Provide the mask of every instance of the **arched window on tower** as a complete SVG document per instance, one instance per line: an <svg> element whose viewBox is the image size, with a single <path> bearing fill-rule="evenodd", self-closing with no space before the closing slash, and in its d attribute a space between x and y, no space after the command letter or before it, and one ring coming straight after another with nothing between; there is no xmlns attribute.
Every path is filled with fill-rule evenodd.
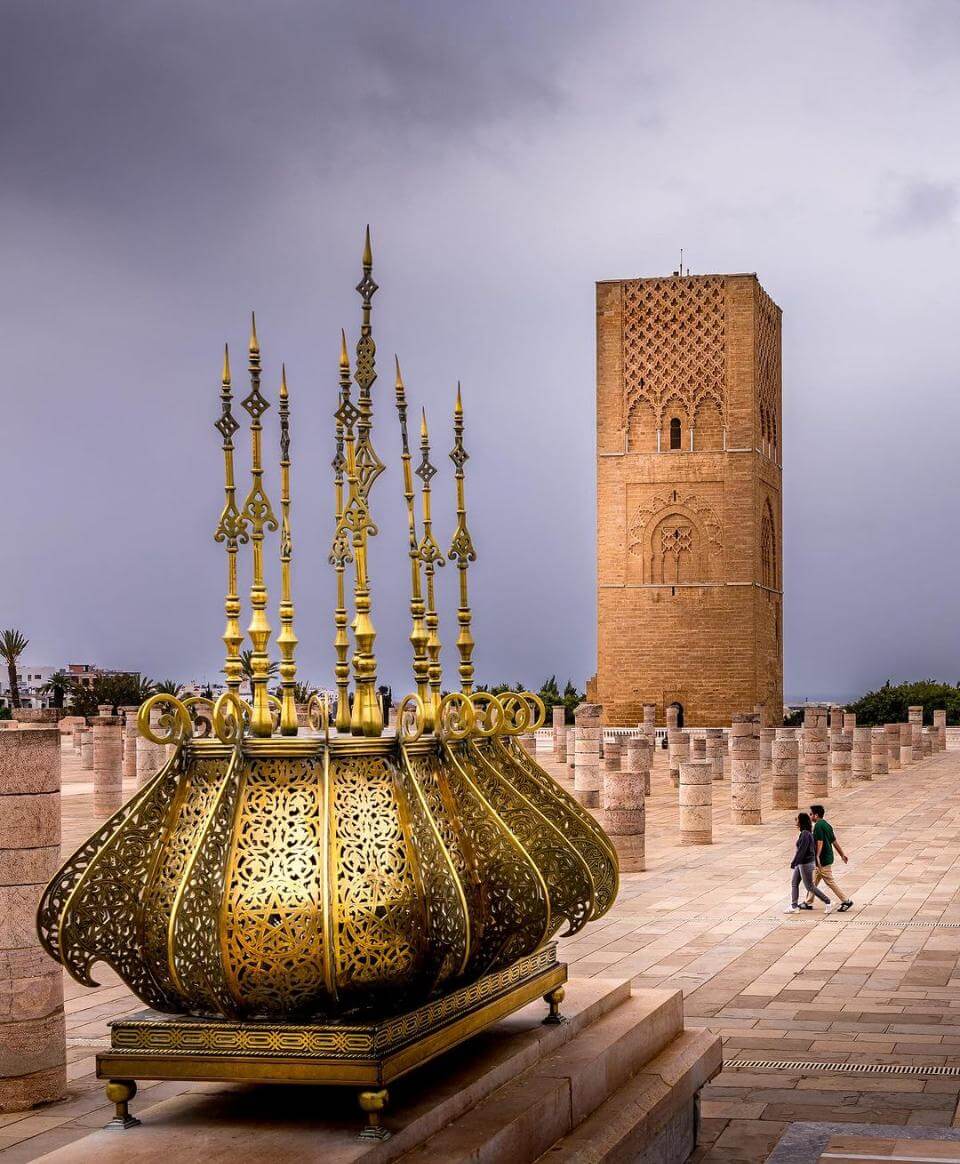
<svg viewBox="0 0 960 1164"><path fill-rule="evenodd" d="M672 450L679 450L682 446L681 420L677 417L673 417L670 421L669 430L669 448Z"/></svg>
<svg viewBox="0 0 960 1164"><path fill-rule="evenodd" d="M775 590L777 586L777 566L776 537L772 514L768 502L764 509L761 525L761 549L762 583L764 587Z"/></svg>

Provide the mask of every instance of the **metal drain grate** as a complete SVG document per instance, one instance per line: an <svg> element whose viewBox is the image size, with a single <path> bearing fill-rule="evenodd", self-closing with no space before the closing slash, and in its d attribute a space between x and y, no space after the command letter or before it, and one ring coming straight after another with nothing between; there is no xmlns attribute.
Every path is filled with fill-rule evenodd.
<svg viewBox="0 0 960 1164"><path fill-rule="evenodd" d="M850 926L877 928L928 929L939 928L960 929L960 922L929 921L917 920L898 921L868 920L860 919L852 920L829 915L823 920L828 923L835 923Z"/></svg>
<svg viewBox="0 0 960 1164"><path fill-rule="evenodd" d="M844 1063L800 1061L737 1060L724 1061L724 1071L746 1068L759 1069L793 1070L814 1069L818 1071L831 1071L848 1073L908 1076L917 1076L930 1075L942 1077L960 1077L960 1066L921 1066L898 1064L872 1063Z"/></svg>

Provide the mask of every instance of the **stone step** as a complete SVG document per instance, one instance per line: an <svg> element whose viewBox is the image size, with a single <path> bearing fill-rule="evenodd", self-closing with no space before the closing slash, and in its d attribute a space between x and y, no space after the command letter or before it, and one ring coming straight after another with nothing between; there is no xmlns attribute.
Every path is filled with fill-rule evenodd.
<svg viewBox="0 0 960 1164"><path fill-rule="evenodd" d="M558 1141L541 1158L542 1164L619 1164L675 1164L686 1160L696 1145L696 1115L697 1093L722 1067L721 1039L707 1030L686 1030L570 1133Z"/></svg>
<svg viewBox="0 0 960 1164"><path fill-rule="evenodd" d="M655 1063L675 1045L684 1044L682 992L640 990L633 993L627 1001L570 1040L562 1049L545 1055L541 1061L488 1096L486 1100L400 1158L413 1164L429 1160L457 1161L468 1160L484 1164L525 1164L538 1158L613 1097L650 1063ZM716 1043L715 1069L701 1069L704 1081L720 1067L719 1040L708 1035L696 1044L698 1050L710 1042ZM689 1102L692 1124L692 1095L684 1085L684 1096Z"/></svg>

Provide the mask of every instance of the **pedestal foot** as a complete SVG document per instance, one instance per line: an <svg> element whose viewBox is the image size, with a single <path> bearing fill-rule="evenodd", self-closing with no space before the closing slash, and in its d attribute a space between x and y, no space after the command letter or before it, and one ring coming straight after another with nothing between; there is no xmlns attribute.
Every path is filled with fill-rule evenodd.
<svg viewBox="0 0 960 1164"><path fill-rule="evenodd" d="M360 1138L364 1139L385 1140L392 1134L381 1123L381 1114L389 1099L387 1088L374 1091L363 1091L359 1093L358 1100L361 1108L367 1116L367 1124L360 1133Z"/></svg>
<svg viewBox="0 0 960 1164"><path fill-rule="evenodd" d="M544 1000L549 1004L549 1014L543 1021L544 1025L557 1025L567 1022L566 1018L560 1014L560 1006L565 996L565 988L561 985L555 988L544 996Z"/></svg>
<svg viewBox="0 0 960 1164"><path fill-rule="evenodd" d="M134 1080L109 1080L105 1089L107 1099L115 1104L115 1116L106 1126L111 1129L118 1130L126 1130L140 1125L141 1121L130 1115L128 1105L137 1093L137 1087Z"/></svg>

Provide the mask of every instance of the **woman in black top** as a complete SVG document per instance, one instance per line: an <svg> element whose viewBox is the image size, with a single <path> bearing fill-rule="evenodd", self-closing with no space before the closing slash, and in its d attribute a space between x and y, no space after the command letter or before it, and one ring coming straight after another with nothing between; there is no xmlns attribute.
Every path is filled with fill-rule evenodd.
<svg viewBox="0 0 960 1164"><path fill-rule="evenodd" d="M810 816L803 812L798 814L797 825L800 831L797 838L794 857L791 862L792 876L792 903L785 912L790 913L803 909L810 910L813 906L798 901L801 878L808 892L813 894L827 905L831 899L814 885L813 875L816 857L816 850L812 832L812 824Z"/></svg>

